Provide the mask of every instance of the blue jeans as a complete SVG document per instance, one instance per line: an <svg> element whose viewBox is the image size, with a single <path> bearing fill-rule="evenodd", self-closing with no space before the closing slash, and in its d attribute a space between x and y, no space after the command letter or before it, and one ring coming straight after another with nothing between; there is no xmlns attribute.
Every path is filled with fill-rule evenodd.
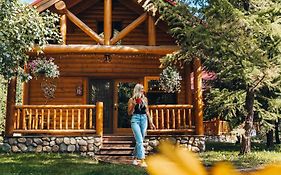
<svg viewBox="0 0 281 175"><path fill-rule="evenodd" d="M132 118L131 119L131 126L135 139L136 143L134 152L134 156L139 159L144 159L145 157L145 150L143 144L144 138L146 134L147 127L148 125L147 118L146 114L133 114Z"/></svg>

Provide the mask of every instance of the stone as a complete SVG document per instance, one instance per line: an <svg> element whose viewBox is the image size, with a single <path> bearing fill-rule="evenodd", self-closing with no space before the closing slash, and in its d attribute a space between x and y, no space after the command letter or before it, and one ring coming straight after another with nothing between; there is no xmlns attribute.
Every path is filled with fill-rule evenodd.
<svg viewBox="0 0 281 175"><path fill-rule="evenodd" d="M38 145L35 149L36 154L37 153L41 153L43 149L43 146L42 145Z"/></svg>
<svg viewBox="0 0 281 175"><path fill-rule="evenodd" d="M87 146L80 146L79 151L84 152L88 151L87 150Z"/></svg>
<svg viewBox="0 0 281 175"><path fill-rule="evenodd" d="M89 143L91 144L88 144L88 151L94 151L95 149L95 147L93 143Z"/></svg>
<svg viewBox="0 0 281 175"><path fill-rule="evenodd" d="M56 145L56 144L55 140L50 141L50 144L49 144L51 147L55 145Z"/></svg>
<svg viewBox="0 0 281 175"><path fill-rule="evenodd" d="M19 146L13 145L11 149L13 151L11 152L17 153L22 151L17 147Z"/></svg>
<svg viewBox="0 0 281 175"><path fill-rule="evenodd" d="M194 152L200 152L200 149L199 148L194 146L194 147L191 148L191 151Z"/></svg>
<svg viewBox="0 0 281 175"><path fill-rule="evenodd" d="M26 142L26 138L19 138L16 140L20 143L25 143Z"/></svg>
<svg viewBox="0 0 281 175"><path fill-rule="evenodd" d="M76 143L76 142L75 138L70 138L70 144L75 145Z"/></svg>
<svg viewBox="0 0 281 175"><path fill-rule="evenodd" d="M51 141L55 141L56 139L56 137L51 137L51 139L50 137Z"/></svg>
<svg viewBox="0 0 281 175"><path fill-rule="evenodd" d="M95 137L94 140L95 143L101 143L102 141L101 137Z"/></svg>
<svg viewBox="0 0 281 175"><path fill-rule="evenodd" d="M83 140L79 140L78 143L80 146L86 146L87 145L87 141Z"/></svg>
<svg viewBox="0 0 281 175"><path fill-rule="evenodd" d="M27 146L32 145L33 141L31 138L27 138L26 140L26 144Z"/></svg>
<svg viewBox="0 0 281 175"><path fill-rule="evenodd" d="M34 142L38 145L42 145L43 144L43 140L39 138L34 138L33 141Z"/></svg>
<svg viewBox="0 0 281 175"><path fill-rule="evenodd" d="M88 140L87 141L88 144L93 144L95 142L94 139L90 139Z"/></svg>
<svg viewBox="0 0 281 175"><path fill-rule="evenodd" d="M10 144L6 143L5 143L1 146L1 150L4 152L10 152L11 151L11 147Z"/></svg>
<svg viewBox="0 0 281 175"><path fill-rule="evenodd" d="M157 140L151 140L149 143L149 145L153 147L157 147L159 145L159 141Z"/></svg>
<svg viewBox="0 0 281 175"><path fill-rule="evenodd" d="M184 139L183 138L180 142L180 144L184 144L188 143L188 141Z"/></svg>
<svg viewBox="0 0 281 175"><path fill-rule="evenodd" d="M48 152L49 154L52 150L53 149L49 146L44 146L43 148L43 152Z"/></svg>
<svg viewBox="0 0 281 175"><path fill-rule="evenodd" d="M63 142L67 145L71 144L70 143L70 139L68 137L64 137L64 141Z"/></svg>
<svg viewBox="0 0 281 175"><path fill-rule="evenodd" d="M76 148L75 149L75 145L68 145L67 147L67 151L70 152L74 152Z"/></svg>
<svg viewBox="0 0 281 175"><path fill-rule="evenodd" d="M56 138L56 144L58 144L58 145L62 143L64 139L62 138Z"/></svg>
<svg viewBox="0 0 281 175"><path fill-rule="evenodd" d="M63 142L62 145L61 143L59 147L60 147L59 151L60 149L60 152L66 152L67 148L67 144L66 146Z"/></svg>
<svg viewBox="0 0 281 175"><path fill-rule="evenodd" d="M98 147L102 146L101 145L101 142L95 142L94 145Z"/></svg>
<svg viewBox="0 0 281 175"><path fill-rule="evenodd" d="M9 138L8 141L9 144L12 145L16 145L17 143L17 142L16 138Z"/></svg>
<svg viewBox="0 0 281 175"><path fill-rule="evenodd" d="M35 152L35 147L34 147L31 145L30 144L27 148L27 151L30 152Z"/></svg>
<svg viewBox="0 0 281 175"><path fill-rule="evenodd" d="M50 145L49 141L43 141L43 146L49 146Z"/></svg>
<svg viewBox="0 0 281 175"><path fill-rule="evenodd" d="M42 139L43 141L47 141L50 142L50 138L48 137L43 137Z"/></svg>
<svg viewBox="0 0 281 175"><path fill-rule="evenodd" d="M18 145L19 149L23 152L27 152L27 146L25 144L19 143Z"/></svg>
<svg viewBox="0 0 281 175"><path fill-rule="evenodd" d="M52 152L59 152L59 148L61 148L57 145L53 145L55 146L52 146Z"/></svg>

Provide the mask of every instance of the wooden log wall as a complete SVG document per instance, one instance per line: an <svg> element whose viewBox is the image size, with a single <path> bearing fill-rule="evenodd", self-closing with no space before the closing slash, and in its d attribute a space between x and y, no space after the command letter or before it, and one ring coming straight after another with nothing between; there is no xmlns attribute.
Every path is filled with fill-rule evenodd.
<svg viewBox="0 0 281 175"><path fill-rule="evenodd" d="M78 14L76 14L78 18L82 20L86 24L93 30L98 33L97 22L104 20L103 16L105 11L103 11L104 5L103 1L99 1L99 2L88 8L84 11ZM133 11L127 8L123 5L117 1L113 3L112 22L122 22L122 30L131 23L140 16L140 15ZM122 39L122 44L127 45L148 45L147 29L148 24L148 20L147 20L136 28L130 33ZM78 27L70 23L67 30L67 44L97 44L94 40L81 31ZM174 45L175 43L172 37L164 31L160 27L156 26L156 45ZM75 12L77 10L74 8L69 10Z"/></svg>

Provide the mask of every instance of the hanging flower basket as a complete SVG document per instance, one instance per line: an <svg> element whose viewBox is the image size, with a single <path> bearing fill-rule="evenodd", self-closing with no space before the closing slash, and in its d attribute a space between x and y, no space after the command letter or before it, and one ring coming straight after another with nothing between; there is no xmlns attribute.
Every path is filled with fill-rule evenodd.
<svg viewBox="0 0 281 175"><path fill-rule="evenodd" d="M59 76L59 72L58 67L54 62L54 59L52 58L47 58L43 57L45 58L38 58L34 60L32 60L28 65L29 70L30 68L30 73L35 77L37 78L43 76L41 77L52 78L57 78Z"/></svg>

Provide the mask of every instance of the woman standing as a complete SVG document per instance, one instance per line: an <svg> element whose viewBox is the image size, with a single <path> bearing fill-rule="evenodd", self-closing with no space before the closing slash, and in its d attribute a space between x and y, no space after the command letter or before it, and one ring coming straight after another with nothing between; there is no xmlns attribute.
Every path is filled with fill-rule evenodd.
<svg viewBox="0 0 281 175"><path fill-rule="evenodd" d="M139 84L136 84L134 88L133 95L129 100L128 103L128 115L132 115L131 122L131 126L134 136L136 143L135 149L134 152L134 158L135 158L133 162L134 165L139 165L145 167L147 166L144 160L145 158L145 150L143 144L144 138L146 134L147 126L148 121L149 121L151 129L155 129L152 119L149 113L148 106L148 101L144 94L144 89L143 85Z"/></svg>

